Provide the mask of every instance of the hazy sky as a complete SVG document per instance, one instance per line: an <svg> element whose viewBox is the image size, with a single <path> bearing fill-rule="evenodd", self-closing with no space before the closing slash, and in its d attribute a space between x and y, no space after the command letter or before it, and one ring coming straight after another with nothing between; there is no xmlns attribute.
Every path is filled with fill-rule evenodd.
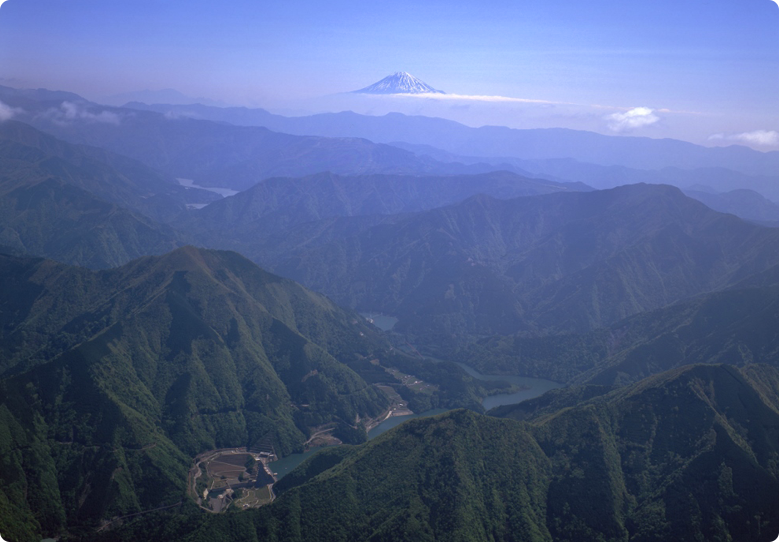
<svg viewBox="0 0 779 542"><path fill-rule="evenodd" d="M248 1L215 2L168 0L121 2L114 0L7 0L0 8L0 85L70 90L94 98L133 90L174 88L186 94L237 104L301 110L350 109L371 113L398 110L446 116L472 124L490 123L517 126L567 126L613 133L679 137L700 142L724 143L750 140L779 148L779 39L779 6L771 0L654 0L646 3L618 0L407 1L380 2L290 0L286 2ZM364 87L395 71L408 71L434 87L467 99L354 99L329 95ZM493 97L537 100L550 103L512 102Z"/></svg>

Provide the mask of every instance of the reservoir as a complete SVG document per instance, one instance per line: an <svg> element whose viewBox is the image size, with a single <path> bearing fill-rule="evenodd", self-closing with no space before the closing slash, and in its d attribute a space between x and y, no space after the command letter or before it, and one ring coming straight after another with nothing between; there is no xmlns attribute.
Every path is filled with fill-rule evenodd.
<svg viewBox="0 0 779 542"><path fill-rule="evenodd" d="M494 395L485 398L482 403L486 411L499 406L518 403L525 400L535 398L552 389L563 387L559 383L543 379L505 375L482 375L472 368L462 363L457 363L467 374L479 380L492 381L503 381L518 385L524 389L515 393ZM372 321L375 326L386 332L391 331L397 322L398 318L377 312L364 312L360 315ZM372 430L380 433L401 423L404 417L398 417L389 419ZM394 422L390 427L384 428L386 423ZM434 362L441 361L433 358L427 358Z"/></svg>
<svg viewBox="0 0 779 542"><path fill-rule="evenodd" d="M281 479L292 470L316 452L322 449L321 446L302 453L292 454L279 460L267 464L270 470L277 474L276 478ZM447 412L447 409L435 409L419 414L414 414L403 416L394 416L389 418L372 429L368 434L368 439L370 440L383 433L399 425L407 420L436 415L442 413Z"/></svg>
<svg viewBox="0 0 779 542"><path fill-rule="evenodd" d="M486 410L499 406L518 403L522 401L537 397L549 390L562 387L559 383L547 380L527 377L500 375L483 375L463 363L457 363L464 371L474 378L481 380L499 380L509 382L527 388L511 394L503 394L486 397L482 404ZM391 417L373 428L368 434L368 439L370 440L408 420L445 413L448 409L434 409L423 413ZM304 453L294 454L268 464L269 467L280 479L316 452L322 448L315 448ZM362 315L374 319L374 325L380 327L377 322L377 318L388 318L397 321L395 318L373 314L369 316L367 313ZM387 324L388 320L382 320L382 324Z"/></svg>
<svg viewBox="0 0 779 542"><path fill-rule="evenodd" d="M181 186L188 188L196 188L212 192L219 194L224 197L232 196L238 193L238 191L226 188L212 187L205 187L194 184L194 181L189 179L177 178L177 180Z"/></svg>
<svg viewBox="0 0 779 542"><path fill-rule="evenodd" d="M267 464L270 470L277 474L276 478L281 479L292 470L316 452L323 448L317 447L302 453L292 454L279 460ZM370 440L410 419L425 417L447 412L447 409L435 409L419 414L414 414L403 416L394 416L389 418L372 429L368 434L368 439Z"/></svg>
<svg viewBox="0 0 779 542"><path fill-rule="evenodd" d="M373 320L373 325L386 332L391 331L394 326L398 321L398 318L386 315L379 313L367 312L365 313L360 313L360 315L369 320Z"/></svg>
<svg viewBox="0 0 779 542"><path fill-rule="evenodd" d="M488 381L505 381L526 388L515 393L495 395L486 397L482 403L486 411L499 406L514 404L537 397L552 389L563 387L562 384L548 380L535 378L505 375L483 375L479 373L472 368L462 363L457 363L465 372L476 379Z"/></svg>

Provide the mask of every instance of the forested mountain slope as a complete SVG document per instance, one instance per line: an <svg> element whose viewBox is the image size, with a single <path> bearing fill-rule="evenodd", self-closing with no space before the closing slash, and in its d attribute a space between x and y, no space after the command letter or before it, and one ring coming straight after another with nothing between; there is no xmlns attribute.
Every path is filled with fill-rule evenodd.
<svg viewBox="0 0 779 542"><path fill-rule="evenodd" d="M717 213L668 186L633 185L605 191L551 194L503 201L479 195L457 205L406 215L330 219L299 225L281 236L259 243L246 253L279 273L325 293L339 303L365 310L381 311L399 317L398 331L411 332L433 344L487 334L585 331L612 324L626 317L731 285L779 262L779 230L749 224L733 216Z"/></svg>
<svg viewBox="0 0 779 542"><path fill-rule="evenodd" d="M171 521L164 516L139 521L111 537L129 539L141 533L150 540L174 539L196 541L224 539L312 541L389 540L656 541L738 540L768 542L779 532L779 485L777 428L779 424L779 371L758 364L742 370L724 366L696 366L670 372L528 421L491 418L462 410L410 422L360 447L317 455L277 486L283 495L273 504L259 510L218 517L204 515Z"/></svg>
<svg viewBox="0 0 779 542"><path fill-rule="evenodd" d="M388 399L344 364L384 350L386 344L362 319L340 309L324 297L264 271L237 254L184 248L161 257L146 257L116 269L98 272L64 266L50 261L0 256L4 287L0 297L4 375L0 383L0 471L3 483L0 493L0 531L11 540L29 538L31 533L56 534L66 527L92 529L100 519L149 509L183 499L190 459L200 452L219 447L270 443L281 456L301 447L311 426L331 421L353 426L359 417L377 416L388 406Z"/></svg>
<svg viewBox="0 0 779 542"><path fill-rule="evenodd" d="M187 191L172 179L133 160L95 148L71 145L19 122L7 121L0 124L0 244L31 254L94 268L104 268L122 264L143 255L164 253L184 244L185 236L157 220L169 220L185 210L186 203L191 197L198 201L210 201L212 197L198 190Z"/></svg>
<svg viewBox="0 0 779 542"><path fill-rule="evenodd" d="M205 234L218 238L227 238L251 251L258 241L287 231L297 225L328 218L352 216L387 215L425 210L458 203L476 194L486 194L499 199L568 191L585 191L590 189L578 183L562 183L525 177L509 172L500 171L474 175L436 176L387 175L383 174L345 176L323 173L301 178L275 178L264 180L248 190L214 203L203 209L185 214L176 222L176 226L185 231Z"/></svg>
<svg viewBox="0 0 779 542"><path fill-rule="evenodd" d="M779 366L779 268L774 267L724 291L705 294L670 306L636 315L608 327L583 334L566 334L533 338L514 336L486 338L471 345L459 352L459 358L488 373L525 374L571 382L587 382L601 384L625 384L679 366L698 363L725 363L741 366L753 363L762 363Z"/></svg>

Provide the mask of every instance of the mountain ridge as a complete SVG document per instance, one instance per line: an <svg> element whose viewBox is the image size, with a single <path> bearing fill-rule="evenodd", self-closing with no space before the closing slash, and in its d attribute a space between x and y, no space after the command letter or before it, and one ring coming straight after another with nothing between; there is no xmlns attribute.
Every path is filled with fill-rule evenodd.
<svg viewBox="0 0 779 542"><path fill-rule="evenodd" d="M411 421L357 448L320 452L279 483L280 497L268 507L239 514L216 517L200 514L181 521L142 520L112 535L126 541L143 534L152 540L179 539L194 542L239 536L262 540L282 536L291 541L378 540L516 540L542 542L555 540L652 541L736 540L766 542L779 530L779 503L770 496L779 491L779 475L774 462L779 450L774 434L778 421L779 370L756 365L740 370L725 366L695 366L677 370L559 409L550 415L516 421L509 418L487 417L461 410Z"/></svg>
<svg viewBox="0 0 779 542"><path fill-rule="evenodd" d="M379 116L364 115L352 112L324 113L301 117L287 117L270 113L263 109L233 108L211 108L203 106L187 106L134 104L139 109L174 114L187 114L194 117L246 125L265 126L271 129L294 134L313 134L329 137L362 137L375 142L389 144L400 142L415 145L428 145L457 155L491 158L514 158L526 160L572 159L589 164L604 166L619 166L641 170L656 170L671 166L686 170L698 168L721 167L748 175L774 177L779 169L779 152L760 152L745 146L707 147L680 140L660 139L638 136L616 136L560 128L518 129L496 126L469 127L457 122L441 118L391 113Z"/></svg>
<svg viewBox="0 0 779 542"><path fill-rule="evenodd" d="M7 522L18 522L55 535L67 526L93 528L101 520L183 500L190 458L209 449L271 443L279 457L301 449L313 426L331 422L351 427L360 418L376 417L390 404L382 392L367 383L346 364L388 350L381 336L361 319L291 281L266 272L236 253L185 247L162 256L147 256L115 269L96 272L44 260L0 256L0 272L17 286L0 294L3 362L0 384L0 469L4 483L0 491L0 529L8 537Z"/></svg>
<svg viewBox="0 0 779 542"><path fill-rule="evenodd" d="M283 237L258 246L256 253L274 257L265 265L328 295L344 305L396 315L398 332L430 332L430 343L448 344L455 336L551 332L592 329L634 314L734 283L771 266L779 232L715 212L670 186L632 185L610 190L551 194L500 200L478 195L451 206L373 221L358 216L300 225Z"/></svg>

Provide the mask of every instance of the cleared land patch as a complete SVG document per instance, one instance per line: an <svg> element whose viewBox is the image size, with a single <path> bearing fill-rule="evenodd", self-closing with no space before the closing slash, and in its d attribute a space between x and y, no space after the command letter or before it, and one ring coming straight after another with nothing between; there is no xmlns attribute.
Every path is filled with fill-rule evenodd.
<svg viewBox="0 0 779 542"><path fill-rule="evenodd" d="M240 501L240 508L260 506L273 500L272 484L276 481L267 465L268 462L276 458L275 454L264 452L250 452L244 448L216 450L200 454L195 460L195 466L190 470L189 477L190 494L201 507L212 512L224 512L235 502Z"/></svg>

